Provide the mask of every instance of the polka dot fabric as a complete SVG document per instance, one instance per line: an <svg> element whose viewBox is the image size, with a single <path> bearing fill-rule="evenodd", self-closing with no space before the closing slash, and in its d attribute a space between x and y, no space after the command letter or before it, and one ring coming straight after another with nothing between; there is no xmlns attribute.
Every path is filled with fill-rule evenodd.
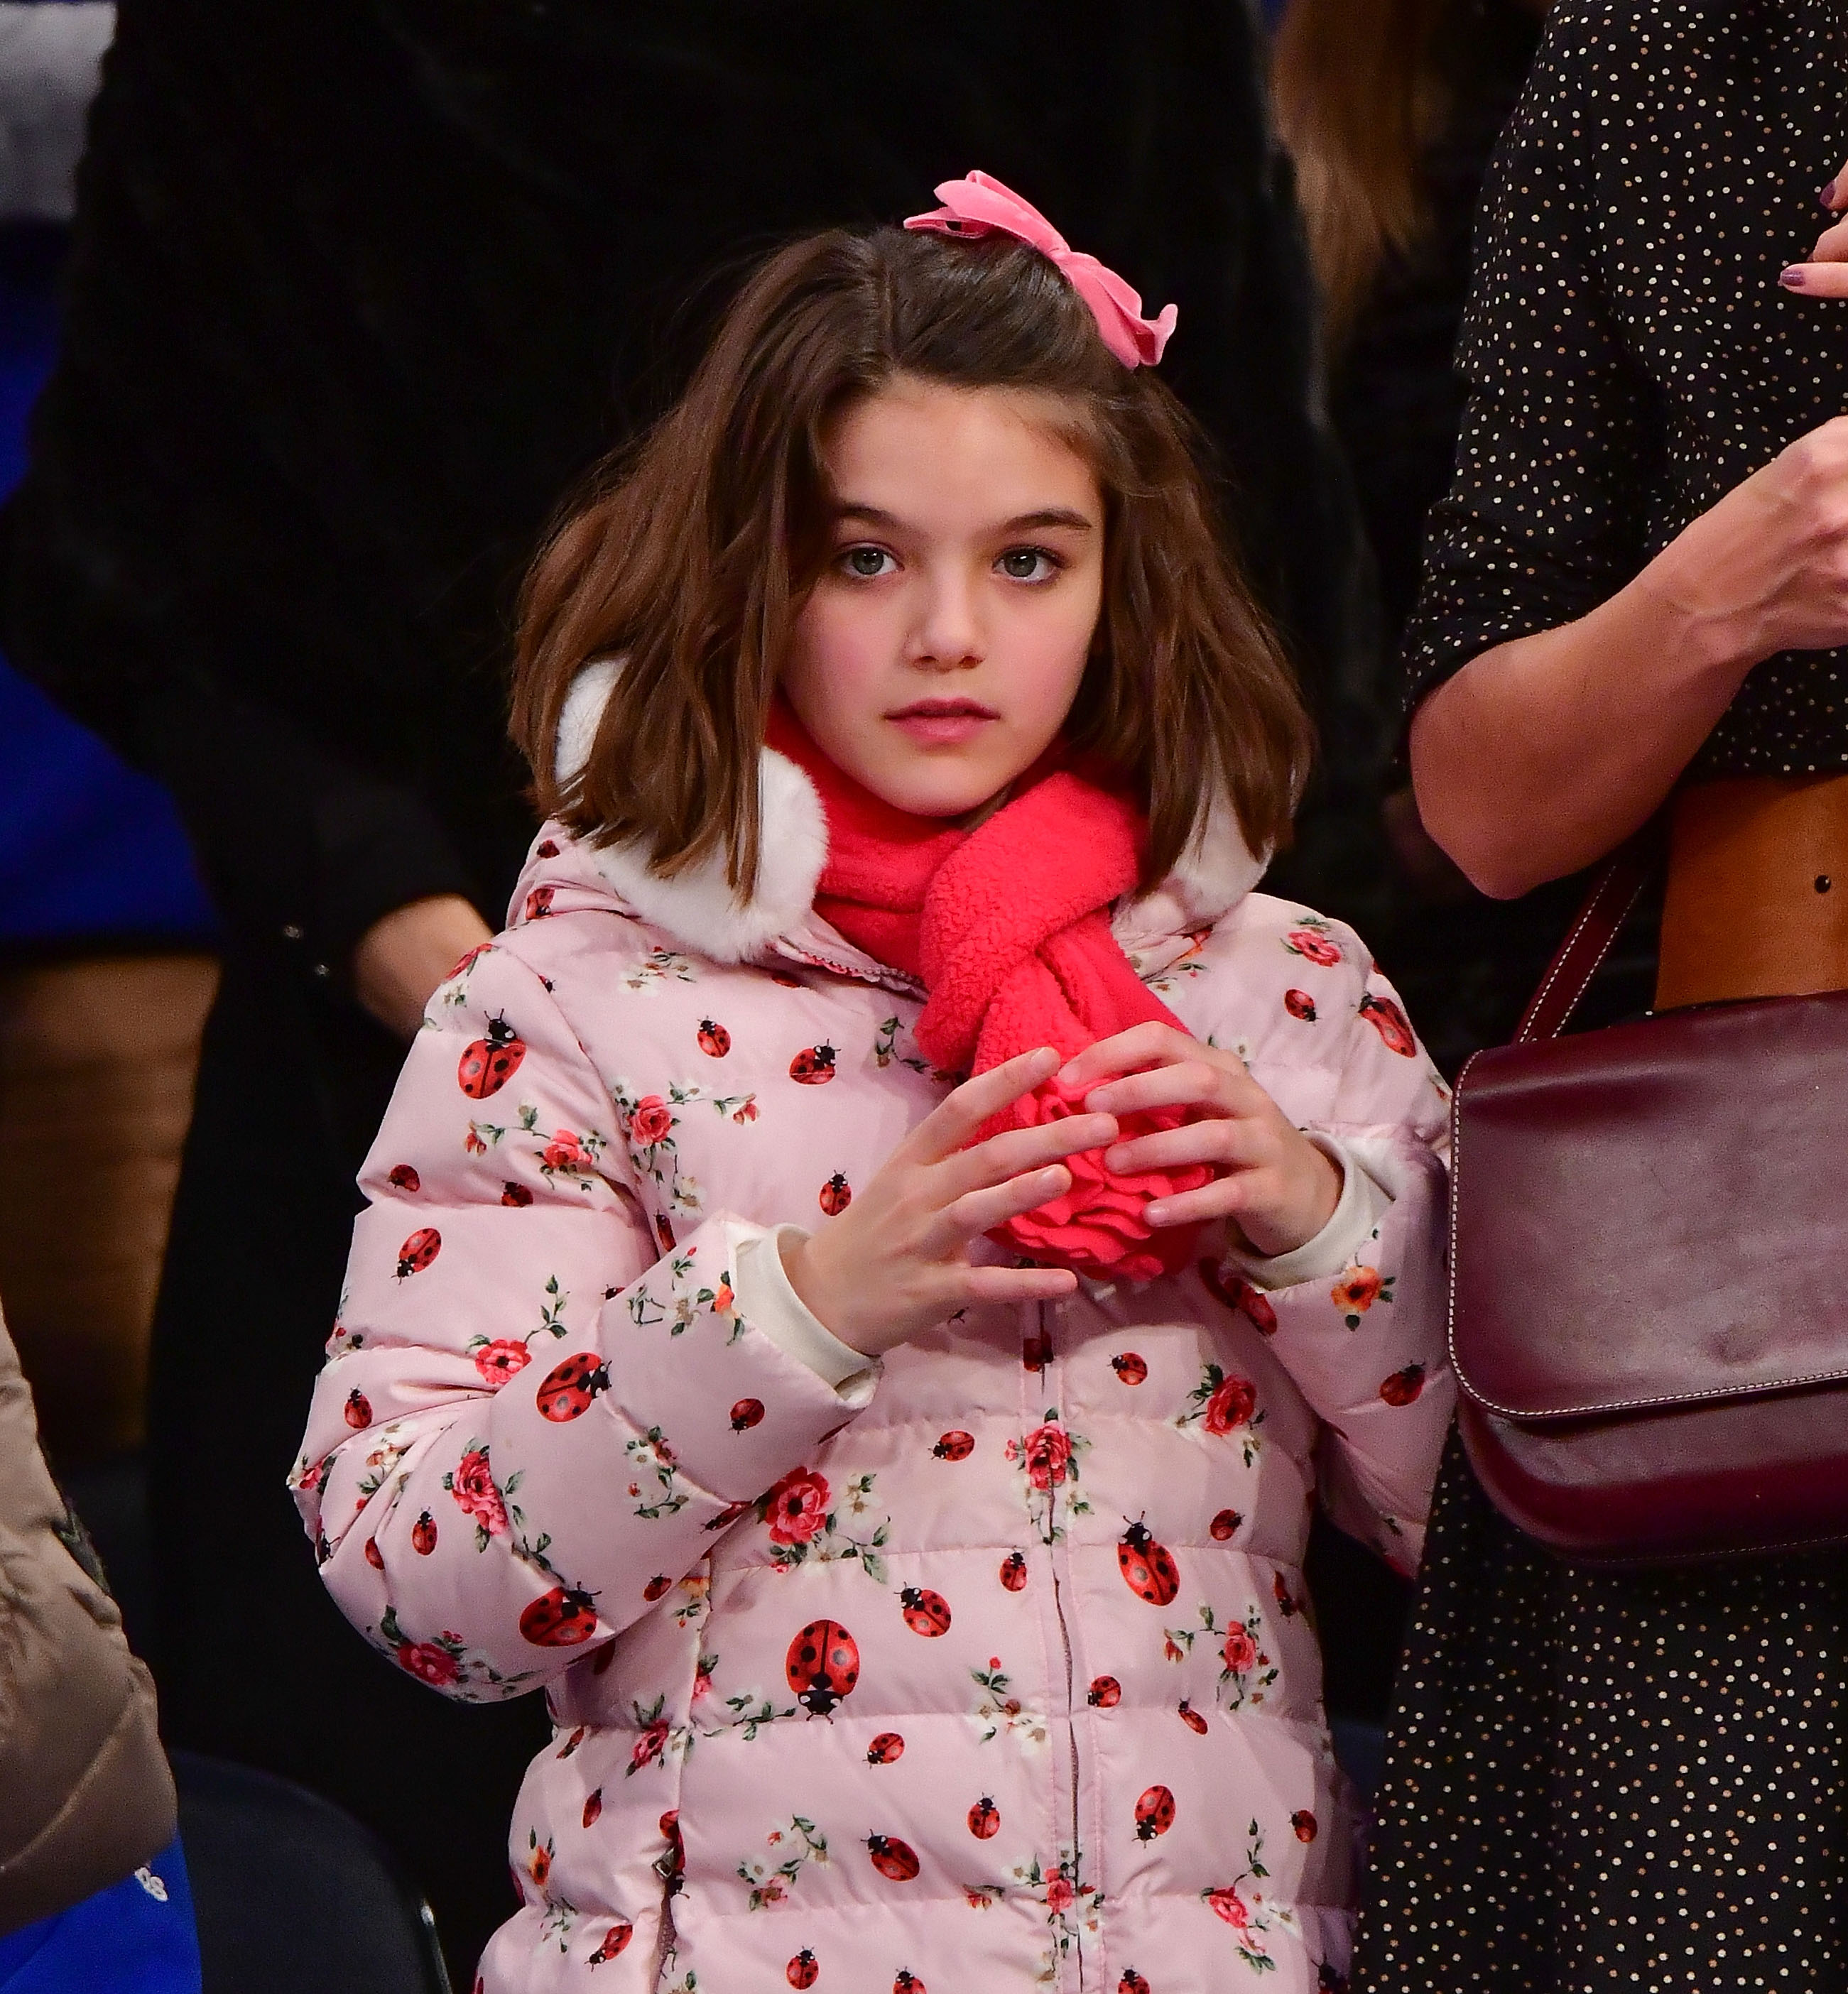
<svg viewBox="0 0 1848 1994"><path fill-rule="evenodd" d="M1844 1930L1844 1653L1848 1626L1843 1562L1834 1555L1641 1574L1586 1573L1553 1562L1500 1518L1480 1494L1454 1438L1441 1474L1418 1614L1406 1655L1353 1984L1356 1994L1741 1994L1767 1989L1835 1994L1848 1985L1848 1930Z"/></svg>
<svg viewBox="0 0 1848 1994"><path fill-rule="evenodd" d="M1690 521L1801 434L1848 409L1848 307L1786 292L1776 280L1827 224L1817 193L1848 156L1848 6L1823 0L1557 0L1527 92L1498 150L1479 223L1479 267L1459 356L1471 391L1451 490L1431 516L1423 594L1406 639L1411 703L1486 648L1578 617L1615 591ZM1821 773L1848 767L1848 651L1780 654L1754 671L1693 766L1696 774Z"/></svg>

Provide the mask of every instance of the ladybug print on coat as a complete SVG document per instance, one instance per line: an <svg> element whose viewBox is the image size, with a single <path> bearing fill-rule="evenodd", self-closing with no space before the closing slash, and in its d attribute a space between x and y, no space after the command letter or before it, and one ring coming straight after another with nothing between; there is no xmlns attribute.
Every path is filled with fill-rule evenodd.
<svg viewBox="0 0 1848 1994"><path fill-rule="evenodd" d="M413 1549L419 1555L428 1557L434 1551L438 1539L437 1529L430 1512L426 1509L420 1513L413 1527L411 1538Z"/></svg>
<svg viewBox="0 0 1848 1994"><path fill-rule="evenodd" d="M587 1830L592 1827L601 1817L602 1808L602 1794L600 1787L594 1790L585 1799L581 1814L581 1825Z"/></svg>
<svg viewBox="0 0 1848 1994"><path fill-rule="evenodd" d="M715 1059L725 1058L732 1049L732 1040L729 1031L722 1026L709 1019L704 1019L700 1023L697 1033L697 1043L701 1051Z"/></svg>
<svg viewBox="0 0 1848 1994"><path fill-rule="evenodd" d="M731 1427L734 1432L744 1432L758 1425L765 1417L765 1408L762 1401L755 1398L747 1398L736 1401L731 1409L729 1417Z"/></svg>
<svg viewBox="0 0 1848 1994"><path fill-rule="evenodd" d="M818 1202L825 1215L836 1216L847 1209L852 1201L852 1190L845 1173L835 1172L822 1187L818 1194Z"/></svg>
<svg viewBox="0 0 1848 1994"><path fill-rule="evenodd" d="M462 1092L471 1099L484 1100L493 1095L508 1083L525 1057L526 1046L502 1015L490 1019L486 1036L467 1046L458 1065L458 1081Z"/></svg>
<svg viewBox="0 0 1848 1994"><path fill-rule="evenodd" d="M1101 1708L1115 1708L1120 1703L1122 1693L1120 1683L1114 1676L1102 1675L1092 1680L1087 1693L1087 1701L1091 1706Z"/></svg>
<svg viewBox="0 0 1848 1994"><path fill-rule="evenodd" d="M1125 1970L1118 1983L1117 1994L1150 1994L1150 1984L1144 1976L1132 1967Z"/></svg>
<svg viewBox="0 0 1848 1994"><path fill-rule="evenodd" d="M967 1459L972 1452L975 1443L972 1434L960 1430L952 1430L942 1434L931 1450L936 1458L948 1461L959 1461Z"/></svg>
<svg viewBox="0 0 1848 1994"><path fill-rule="evenodd" d="M369 1403L363 1392L355 1387L348 1394L344 1409L344 1415L347 1425L356 1430L362 1430L372 1424L372 1413Z"/></svg>
<svg viewBox="0 0 1848 1994"><path fill-rule="evenodd" d="M814 1988L819 1975L819 1966L812 1950L804 1948L790 1959L786 1968L786 1979L791 1987L800 1990Z"/></svg>
<svg viewBox="0 0 1848 1994"><path fill-rule="evenodd" d="M836 1051L831 1045L821 1043L797 1053L789 1068L790 1078L804 1084L822 1084L834 1079L836 1071Z"/></svg>
<svg viewBox="0 0 1848 1994"><path fill-rule="evenodd" d="M1178 1706L1178 1713L1188 1728L1197 1735L1203 1736L1208 1734L1209 1728L1207 1719L1199 1712L1193 1709L1188 1701L1184 1699Z"/></svg>
<svg viewBox="0 0 1848 1994"><path fill-rule="evenodd" d="M1318 1830L1317 1818L1312 1811L1305 1809L1294 1812L1291 1818L1291 1825L1298 1841L1305 1844L1311 1843L1315 1840Z"/></svg>
<svg viewBox="0 0 1848 1994"><path fill-rule="evenodd" d="M1117 1552L1119 1570L1126 1585L1140 1598L1151 1605L1167 1605L1174 1599L1179 1589L1179 1571L1171 1553L1151 1537L1144 1523L1139 1521L1130 1525L1118 1543Z"/></svg>
<svg viewBox="0 0 1848 1994"><path fill-rule="evenodd" d="M906 1882L914 1879L920 1872L919 1859L910 1845L902 1840L875 1833L866 1839L871 1863L881 1876L893 1882Z"/></svg>
<svg viewBox="0 0 1848 1994"><path fill-rule="evenodd" d="M530 1188L512 1180L506 1180L500 1200L502 1206L513 1208L523 1208L531 1206L534 1201L533 1192Z"/></svg>
<svg viewBox="0 0 1848 1994"><path fill-rule="evenodd" d="M548 1421L561 1424L575 1420L589 1409L597 1395L609 1387L608 1369L597 1352L582 1351L562 1361L541 1381L535 1399L539 1411Z"/></svg>
<svg viewBox="0 0 1848 1994"><path fill-rule="evenodd" d="M441 1249L441 1235L435 1228L420 1228L408 1236L399 1250L396 1273L397 1280L403 1280L428 1268L437 1257Z"/></svg>
<svg viewBox="0 0 1848 1994"><path fill-rule="evenodd" d="M1219 1511L1212 1519L1209 1526L1209 1533L1214 1541L1227 1542L1234 1535L1243 1520L1240 1513L1229 1508Z"/></svg>
<svg viewBox="0 0 1848 1994"><path fill-rule="evenodd" d="M852 1633L837 1622L825 1619L808 1622L791 1640L786 1657L786 1678L797 1701L811 1716L826 1717L855 1688L859 1676L861 1660L858 1644ZM894 1759L903 1749L903 1739L897 1739Z"/></svg>
<svg viewBox="0 0 1848 1994"><path fill-rule="evenodd" d="M1414 1362L1387 1378L1379 1387L1379 1397L1388 1405L1397 1407L1408 1406L1418 1400L1422 1392L1425 1375L1423 1365Z"/></svg>
<svg viewBox="0 0 1848 1994"><path fill-rule="evenodd" d="M530 1602L519 1616L519 1631L525 1640L537 1646L561 1646L577 1645L588 1639L596 1629L596 1615L594 1601L589 1593L557 1585Z"/></svg>
<svg viewBox="0 0 1848 1994"><path fill-rule="evenodd" d="M972 1835L979 1840L991 1839L998 1831L1001 1824L999 1811L991 1797L984 1796L970 1807L968 1816L968 1826Z"/></svg>
<svg viewBox="0 0 1848 1994"><path fill-rule="evenodd" d="M396 1188L413 1196L421 1190L421 1178L415 1167L407 1163L400 1163L393 1167L388 1174L388 1182Z"/></svg>
<svg viewBox="0 0 1848 1994"><path fill-rule="evenodd" d="M903 1756L905 1748L905 1741L900 1734L893 1732L884 1732L876 1735L868 1746L866 1757L869 1765L889 1765L895 1763Z"/></svg>
<svg viewBox="0 0 1848 1994"><path fill-rule="evenodd" d="M1361 998L1358 1014L1375 1029L1388 1050L1406 1057L1416 1057L1418 1050L1416 1039L1405 1013L1394 1001L1368 992Z"/></svg>
<svg viewBox="0 0 1848 1994"><path fill-rule="evenodd" d="M1146 1381L1148 1373L1147 1362L1137 1353L1128 1352L1114 1356L1110 1359L1112 1368L1122 1383L1132 1387L1140 1386Z"/></svg>
<svg viewBox="0 0 1848 1994"><path fill-rule="evenodd" d="M893 1994L928 1994L924 1983L908 1969L901 1968L893 1981Z"/></svg>
<svg viewBox="0 0 1848 1994"><path fill-rule="evenodd" d="M1135 1804L1134 1816L1137 1838L1146 1842L1167 1833L1173 1827L1177 1811L1172 1791L1164 1785L1155 1785L1145 1790Z"/></svg>
<svg viewBox="0 0 1848 1994"><path fill-rule="evenodd" d="M595 1965L613 1960L626 1949L633 1937L633 1924L626 1919L619 1920L606 1929L597 1948L588 1957L588 1963Z"/></svg>
<svg viewBox="0 0 1848 1994"><path fill-rule="evenodd" d="M643 1598L651 1603L660 1601L671 1589L674 1581L667 1574L657 1574L650 1578L643 1588Z"/></svg>
<svg viewBox="0 0 1848 1994"><path fill-rule="evenodd" d="M929 1588L907 1587L900 1594L903 1619L914 1633L927 1638L939 1637L948 1632L951 1623L951 1609L941 1595Z"/></svg>
<svg viewBox="0 0 1848 1994"><path fill-rule="evenodd" d="M999 1576L1003 1586L1010 1592L1017 1592L1025 1588L1028 1578L1028 1566L1024 1555L1017 1550L1010 1553L1001 1564Z"/></svg>
<svg viewBox="0 0 1848 1994"><path fill-rule="evenodd" d="M1313 998L1308 992L1293 988L1284 993L1284 1005L1288 1015L1301 1022L1313 1023L1318 1021L1318 1014Z"/></svg>

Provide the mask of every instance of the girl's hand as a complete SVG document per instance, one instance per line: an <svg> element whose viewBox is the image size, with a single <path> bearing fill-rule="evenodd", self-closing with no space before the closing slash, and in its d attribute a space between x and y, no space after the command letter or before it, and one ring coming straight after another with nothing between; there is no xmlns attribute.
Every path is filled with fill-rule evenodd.
<svg viewBox="0 0 1848 1994"><path fill-rule="evenodd" d="M1064 1194L1071 1179L1062 1157L1113 1141L1118 1127L1109 1114L1089 1113L998 1135L967 1149L962 1146L988 1119L1051 1077L1058 1060L1049 1047L1020 1056L961 1085L910 1133L842 1215L818 1235L784 1250L783 1265L798 1297L836 1338L870 1356L879 1355L973 1304L1017 1303L1061 1297L1076 1290L1076 1276L1067 1269L971 1265L967 1249L989 1229Z"/></svg>
<svg viewBox="0 0 1848 1994"><path fill-rule="evenodd" d="M1788 288L1809 296L1834 298L1848 297L1848 222L1838 222L1822 233L1809 260L1790 266L1782 273L1780 280ZM1822 205L1833 214L1840 216L1848 207L1848 164L1822 192Z"/></svg>
<svg viewBox="0 0 1848 1994"><path fill-rule="evenodd" d="M1288 1121L1238 1057L1164 1025L1140 1025L1092 1046L1065 1067L1060 1078L1072 1087L1089 1087L1084 1106L1121 1118L1138 1110L1174 1107L1203 1109L1204 1119L1116 1143L1103 1156L1106 1167L1119 1173L1202 1163L1226 1171L1206 1186L1150 1204L1144 1215L1153 1227L1172 1227L1223 1218L1233 1221L1258 1256L1272 1257L1294 1251L1318 1235L1334 1213L1343 1185L1340 1169Z"/></svg>

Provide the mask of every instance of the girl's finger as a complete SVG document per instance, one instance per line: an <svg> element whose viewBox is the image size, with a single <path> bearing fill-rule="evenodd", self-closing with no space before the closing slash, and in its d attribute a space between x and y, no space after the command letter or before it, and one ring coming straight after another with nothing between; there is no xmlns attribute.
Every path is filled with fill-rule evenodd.
<svg viewBox="0 0 1848 1994"><path fill-rule="evenodd" d="M1008 1221L1063 1195L1071 1187L1071 1173L1063 1164L1055 1164L966 1194L945 1208L933 1229L945 1250L957 1250Z"/></svg>
<svg viewBox="0 0 1848 1994"><path fill-rule="evenodd" d="M1236 1171L1197 1190L1161 1198L1145 1207L1143 1216L1150 1225L1161 1230L1221 1219L1236 1219L1241 1212L1252 1208L1258 1194L1254 1180L1260 1173L1250 1169Z"/></svg>
<svg viewBox="0 0 1848 1994"><path fill-rule="evenodd" d="M1269 1131L1253 1120L1214 1117L1114 1144L1105 1151L1103 1160L1108 1169L1119 1174L1197 1163L1248 1168L1268 1160L1271 1148Z"/></svg>
<svg viewBox="0 0 1848 1994"><path fill-rule="evenodd" d="M1048 1079L1058 1067L1058 1054L1048 1047L1019 1055L960 1084L913 1132L900 1147L917 1160L933 1163L962 1149L978 1129L993 1115Z"/></svg>
<svg viewBox="0 0 1848 1994"><path fill-rule="evenodd" d="M1848 296L1848 262L1825 262L1792 265L1781 272L1779 281L1785 287L1809 297L1837 299Z"/></svg>
<svg viewBox="0 0 1848 1994"><path fill-rule="evenodd" d="M1237 1078L1198 1060L1190 1060L1112 1081L1092 1090L1084 1101L1087 1108L1109 1112L1121 1117L1139 1110L1179 1105L1202 1105L1227 1115L1254 1112L1258 1103L1246 1098L1246 1090L1239 1085Z"/></svg>
<svg viewBox="0 0 1848 1994"><path fill-rule="evenodd" d="M1848 207L1848 164L1845 164L1842 170L1821 190L1819 198L1823 207L1834 212L1841 212L1844 207Z"/></svg>
<svg viewBox="0 0 1848 1994"><path fill-rule="evenodd" d="M1078 1279L1070 1269L1044 1267L1018 1269L984 1265L969 1267L960 1281L960 1305L1010 1304L1060 1299L1076 1291Z"/></svg>
<svg viewBox="0 0 1848 1994"><path fill-rule="evenodd" d="M1168 1026L1150 1021L1096 1042L1072 1058L1059 1071L1061 1084L1071 1088L1085 1087L1157 1062L1185 1059L1198 1050L1196 1042Z"/></svg>
<svg viewBox="0 0 1848 1994"><path fill-rule="evenodd" d="M1115 1141L1119 1129L1116 1118L1102 1113L1068 1116L1026 1129L1006 1131L954 1154L937 1167L945 1204L969 1191L995 1185L1026 1172Z"/></svg>

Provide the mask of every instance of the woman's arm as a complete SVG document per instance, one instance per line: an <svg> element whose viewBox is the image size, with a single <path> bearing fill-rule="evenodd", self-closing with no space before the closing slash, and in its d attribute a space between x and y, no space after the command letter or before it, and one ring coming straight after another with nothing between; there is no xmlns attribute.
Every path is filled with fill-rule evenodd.
<svg viewBox="0 0 1848 1994"><path fill-rule="evenodd" d="M1413 721L1410 743L1414 786L1425 827L1483 892L1510 899L1596 860L1641 825L1663 800L1755 664L1783 650L1825 649L1848 642L1848 418L1837 418L1799 440L1691 524L1631 581L1577 620L1485 650L1428 697Z"/></svg>

